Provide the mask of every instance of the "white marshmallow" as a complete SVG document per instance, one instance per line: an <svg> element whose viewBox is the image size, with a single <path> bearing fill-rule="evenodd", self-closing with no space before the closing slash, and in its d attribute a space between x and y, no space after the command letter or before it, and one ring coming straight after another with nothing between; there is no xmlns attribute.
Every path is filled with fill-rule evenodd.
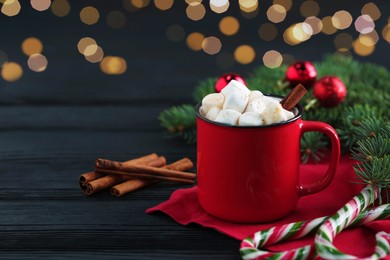
<svg viewBox="0 0 390 260"><path fill-rule="evenodd" d="M214 121L217 117L218 115L221 111L222 110L218 107L214 107L210 109L207 113L205 117L210 120Z"/></svg>
<svg viewBox="0 0 390 260"><path fill-rule="evenodd" d="M267 109L264 110L261 114L264 120L267 125L269 124L278 123L282 121L286 121L287 119L287 117L285 113L283 112L285 111L281 105L281 104L276 101L274 102L269 102L267 105Z"/></svg>
<svg viewBox="0 0 390 260"><path fill-rule="evenodd" d="M226 124L231 125L237 125L238 120L241 115L242 114L236 111L237 110L229 109L224 109L222 110L221 110L215 120L217 122Z"/></svg>
<svg viewBox="0 0 390 260"><path fill-rule="evenodd" d="M235 110L240 113L242 113L245 109L247 105L249 98L250 91L246 86L239 82L232 79L226 87L222 89L221 93L225 96L225 100L223 105L223 109L231 109Z"/></svg>
<svg viewBox="0 0 390 260"><path fill-rule="evenodd" d="M284 109L284 112L286 116L287 120L291 119L295 116L293 112L289 111Z"/></svg>
<svg viewBox="0 0 390 260"><path fill-rule="evenodd" d="M249 100L249 102L253 100L253 99L262 98L263 98L264 94L263 96L263 93L257 90L252 90L254 91L250 91Z"/></svg>
<svg viewBox="0 0 390 260"><path fill-rule="evenodd" d="M262 113L265 108L266 110L266 103L261 99L263 98L256 98L251 100L250 100L245 110L245 112L251 112Z"/></svg>
<svg viewBox="0 0 390 260"><path fill-rule="evenodd" d="M214 107L218 107L222 109L224 103L224 99L225 99L224 95L220 93L213 93L206 95L202 100L202 105L200 109L200 112L202 116L206 115L209 110Z"/></svg>
<svg viewBox="0 0 390 260"><path fill-rule="evenodd" d="M238 121L238 125L243 126L258 126L263 125L265 124L263 119L261 115L259 113L253 112L244 112L240 117Z"/></svg>

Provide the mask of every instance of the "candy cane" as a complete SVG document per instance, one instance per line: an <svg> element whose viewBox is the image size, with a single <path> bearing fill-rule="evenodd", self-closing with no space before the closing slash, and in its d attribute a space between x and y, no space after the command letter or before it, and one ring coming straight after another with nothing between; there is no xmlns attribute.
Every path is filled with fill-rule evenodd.
<svg viewBox="0 0 390 260"><path fill-rule="evenodd" d="M321 258L328 259L358 259L355 256L343 253L333 245L333 241L336 235L340 233L344 229L352 224L357 219L359 219L359 214L371 204L373 204L378 195L378 191L377 188L371 185L367 185L362 191L340 209L332 216L325 221L320 227L315 236L315 245L317 253ZM376 236L377 243L374 254L366 259L377 259L385 256L390 253L390 235L384 232L380 232Z"/></svg>
<svg viewBox="0 0 390 260"><path fill-rule="evenodd" d="M242 241L240 248L240 252L243 259L264 259L268 258L277 259L304 259L313 258L316 254L316 252L314 244L282 252L270 252L259 249L262 247L274 244L278 242L300 238L313 233L329 218L327 217L322 217L307 221L296 222L284 225L257 232L252 236ZM360 213L356 219L351 222L351 225L362 225L378 219L384 219L390 216L390 204L386 204ZM377 238L378 242L378 234L383 242L383 234L378 233ZM375 249L376 253L381 249Z"/></svg>

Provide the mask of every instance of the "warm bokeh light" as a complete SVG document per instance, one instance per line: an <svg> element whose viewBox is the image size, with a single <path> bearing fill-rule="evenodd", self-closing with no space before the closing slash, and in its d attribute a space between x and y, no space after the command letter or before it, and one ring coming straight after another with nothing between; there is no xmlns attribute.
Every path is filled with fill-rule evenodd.
<svg viewBox="0 0 390 260"><path fill-rule="evenodd" d="M255 58L256 55L255 51L252 46L246 45L240 45L242 46L237 47L234 53L235 60L239 63L243 64L247 64L252 63Z"/></svg>
<svg viewBox="0 0 390 260"><path fill-rule="evenodd" d="M353 43L353 49L355 52L357 54L361 56L366 56L370 55L374 52L375 48L375 45L369 46L364 45L358 38Z"/></svg>
<svg viewBox="0 0 390 260"><path fill-rule="evenodd" d="M304 23L309 24L311 26L313 33L313 35L320 33L322 30L323 25L322 24L322 20L317 17L313 16L311 16L306 18Z"/></svg>
<svg viewBox="0 0 390 260"><path fill-rule="evenodd" d="M192 20L195 21L201 20L205 15L206 11L205 7L199 2L193 2L187 6L186 11L187 17Z"/></svg>
<svg viewBox="0 0 390 260"><path fill-rule="evenodd" d="M222 13L226 12L228 10L229 6L230 5L229 0L210 0L210 9L214 12L219 14Z"/></svg>
<svg viewBox="0 0 390 260"><path fill-rule="evenodd" d="M310 39L313 34L313 32L312 28L309 24L305 23L298 23L293 26L292 34L293 32L293 37L300 42L306 41L309 39Z"/></svg>
<svg viewBox="0 0 390 260"><path fill-rule="evenodd" d="M172 0L154 0L154 3L156 7L157 8L164 11L165 10L166 10L170 9L173 5L174 1Z"/></svg>
<svg viewBox="0 0 390 260"><path fill-rule="evenodd" d="M262 40L269 41L274 40L276 37L278 33L278 29L277 28L274 24L270 23L266 23L262 25L261 25L258 31L259 36Z"/></svg>
<svg viewBox="0 0 390 260"><path fill-rule="evenodd" d="M127 69L127 65L126 61L122 58L117 56L107 56L103 58L100 63L100 67L103 72L110 75L119 75L124 73Z"/></svg>
<svg viewBox="0 0 390 260"><path fill-rule="evenodd" d="M379 39L378 33L374 30L367 34L360 34L359 37L359 41L364 45L369 47L374 45L377 44L377 43Z"/></svg>
<svg viewBox="0 0 390 260"><path fill-rule="evenodd" d="M210 37L205 38L202 43L202 48L204 52L210 55L214 55L220 52L222 46L221 42L218 38L214 36L210 36Z"/></svg>
<svg viewBox="0 0 390 260"><path fill-rule="evenodd" d="M5 15L10 17L18 15L21 9L21 6L18 0L6 0L3 4L1 8L1 12Z"/></svg>
<svg viewBox="0 0 390 260"><path fill-rule="evenodd" d="M250 13L256 11L258 7L258 0L239 0L239 4L240 8L243 12Z"/></svg>
<svg viewBox="0 0 390 260"><path fill-rule="evenodd" d="M80 13L80 18L82 22L88 25L92 25L97 23L99 19L100 15L99 16L99 11L95 8L91 6L87 6L82 9Z"/></svg>
<svg viewBox="0 0 390 260"><path fill-rule="evenodd" d="M89 62L93 63L97 63L101 61L103 59L104 55L103 49L99 46L96 46L96 49L89 51L88 49L92 47L94 45L89 45L91 46L88 46L85 52L85 59Z"/></svg>
<svg viewBox="0 0 390 260"><path fill-rule="evenodd" d="M190 34L189 34L186 40L187 45L191 50L198 51L202 50L202 43L205 38L204 35L198 32L194 32Z"/></svg>
<svg viewBox="0 0 390 260"><path fill-rule="evenodd" d="M271 51L268 51L264 54L262 59L265 66L269 68L275 68L279 67L282 63L283 62L283 58L281 54L277 51L273 50L269 50Z"/></svg>
<svg viewBox="0 0 390 260"><path fill-rule="evenodd" d="M355 21L355 27L356 31L361 32L359 33L365 34L370 33L375 28L375 24L372 19L369 15L360 15Z"/></svg>
<svg viewBox="0 0 390 260"><path fill-rule="evenodd" d="M114 29L118 29L122 28L125 24L126 22L126 18L124 14L122 12L118 11L112 11L107 15L106 20L108 26Z"/></svg>
<svg viewBox="0 0 390 260"><path fill-rule="evenodd" d="M320 10L320 8L317 2L310 0L303 2L300 7L300 12L303 17L316 16L317 16Z"/></svg>
<svg viewBox="0 0 390 260"><path fill-rule="evenodd" d="M286 29L283 34L283 38L286 43L290 45L296 45L300 43L301 42L297 39L295 37L293 31L294 33L294 29L295 25L292 25Z"/></svg>
<svg viewBox="0 0 390 260"><path fill-rule="evenodd" d="M180 25L175 24L169 26L166 31L166 35L169 40L173 42L178 42L184 39L185 37L185 32L184 28Z"/></svg>
<svg viewBox="0 0 390 260"><path fill-rule="evenodd" d="M71 7L68 1L66 0L54 0L51 5L51 10L53 14L59 17L63 17L68 15L71 9Z"/></svg>
<svg viewBox="0 0 390 260"><path fill-rule="evenodd" d="M292 4L292 0L273 0L273 4L283 5L282 6L286 9L284 10L289 11L291 9L293 2Z"/></svg>
<svg viewBox="0 0 390 260"><path fill-rule="evenodd" d="M240 25L238 19L232 16L229 16L222 18L219 24L219 28L222 33L229 36L233 35L237 33L240 27Z"/></svg>
<svg viewBox="0 0 390 260"><path fill-rule="evenodd" d="M386 42L387 41L389 44L390 42L390 23L386 24L388 25L385 25L382 31L382 36Z"/></svg>
<svg viewBox="0 0 390 260"><path fill-rule="evenodd" d="M221 52L223 53L219 53L216 59L216 63L218 67L223 69L226 70L231 68L234 64L234 57L231 53L225 52Z"/></svg>
<svg viewBox="0 0 390 260"><path fill-rule="evenodd" d="M332 23L334 27L341 30L343 29L347 29L352 23L353 19L351 15L348 11L342 10L338 11L332 16Z"/></svg>
<svg viewBox="0 0 390 260"><path fill-rule="evenodd" d="M130 0L132 5L136 8L139 9L143 8L149 5L150 1L151 0Z"/></svg>
<svg viewBox="0 0 390 260"><path fill-rule="evenodd" d="M352 46L353 42L353 40L352 36L346 33L340 33L335 37L334 42L335 48L340 52L346 52L350 50Z"/></svg>
<svg viewBox="0 0 390 260"><path fill-rule="evenodd" d="M322 26L323 24L322 31L323 33L329 35L333 34L337 32L337 28L333 26L332 18L331 16L327 16L322 19Z"/></svg>
<svg viewBox="0 0 390 260"><path fill-rule="evenodd" d="M49 9L49 8L51 4L51 0L31 0L30 3L33 8L34 9L38 11L44 11L48 9Z"/></svg>
<svg viewBox="0 0 390 260"><path fill-rule="evenodd" d="M9 82L14 82L21 78L23 74L23 70L21 66L18 63L14 62L5 62L2 67L1 71L1 75L3 79Z"/></svg>
<svg viewBox="0 0 390 260"><path fill-rule="evenodd" d="M90 46L97 46L97 45L96 41L92 38L88 37L83 37L85 38L80 39L77 45L78 51L83 55L85 55L85 52L89 45Z"/></svg>
<svg viewBox="0 0 390 260"><path fill-rule="evenodd" d="M28 56L38 53L41 53L43 49L43 45L41 41L38 39L34 37L29 37L23 41L21 47L24 54Z"/></svg>
<svg viewBox="0 0 390 260"><path fill-rule="evenodd" d="M270 6L267 11L267 16L268 20L274 23L279 23L283 21L285 19L286 15L286 9L281 5L275 4L271 6Z"/></svg>
<svg viewBox="0 0 390 260"><path fill-rule="evenodd" d="M375 4L376 3L371 2L364 5L361 11L361 14L364 15L364 14L369 15L372 19L374 21L378 20L381 16L381 13L379 9Z"/></svg>
<svg viewBox="0 0 390 260"><path fill-rule="evenodd" d="M45 56L41 54L34 54L30 56L27 62L29 69L35 72L42 72L46 70L48 63L48 62Z"/></svg>

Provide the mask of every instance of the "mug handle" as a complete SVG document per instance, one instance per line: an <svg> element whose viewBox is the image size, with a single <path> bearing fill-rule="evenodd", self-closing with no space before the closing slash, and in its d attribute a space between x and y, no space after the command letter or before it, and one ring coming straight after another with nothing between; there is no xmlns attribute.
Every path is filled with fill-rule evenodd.
<svg viewBox="0 0 390 260"><path fill-rule="evenodd" d="M322 180L312 184L305 186L299 186L299 196L304 196L319 192L326 188L329 185L333 178L340 160L340 143L339 138L335 129L328 124L322 122L314 121L302 121L301 129L301 133L309 132L311 131L320 132L326 135L330 138L331 142L331 158L329 166L325 175Z"/></svg>

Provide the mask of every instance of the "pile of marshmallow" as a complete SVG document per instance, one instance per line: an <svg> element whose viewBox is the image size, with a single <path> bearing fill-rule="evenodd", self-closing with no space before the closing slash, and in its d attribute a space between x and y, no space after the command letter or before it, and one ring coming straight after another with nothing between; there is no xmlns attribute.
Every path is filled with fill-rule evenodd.
<svg viewBox="0 0 390 260"><path fill-rule="evenodd" d="M203 98L199 113L203 116L210 120L228 125L249 126L256 126L267 125L289 120L294 117L293 113L284 109L277 99L263 95L260 91L250 91L243 83L233 80L219 93L213 93L208 95Z"/></svg>

